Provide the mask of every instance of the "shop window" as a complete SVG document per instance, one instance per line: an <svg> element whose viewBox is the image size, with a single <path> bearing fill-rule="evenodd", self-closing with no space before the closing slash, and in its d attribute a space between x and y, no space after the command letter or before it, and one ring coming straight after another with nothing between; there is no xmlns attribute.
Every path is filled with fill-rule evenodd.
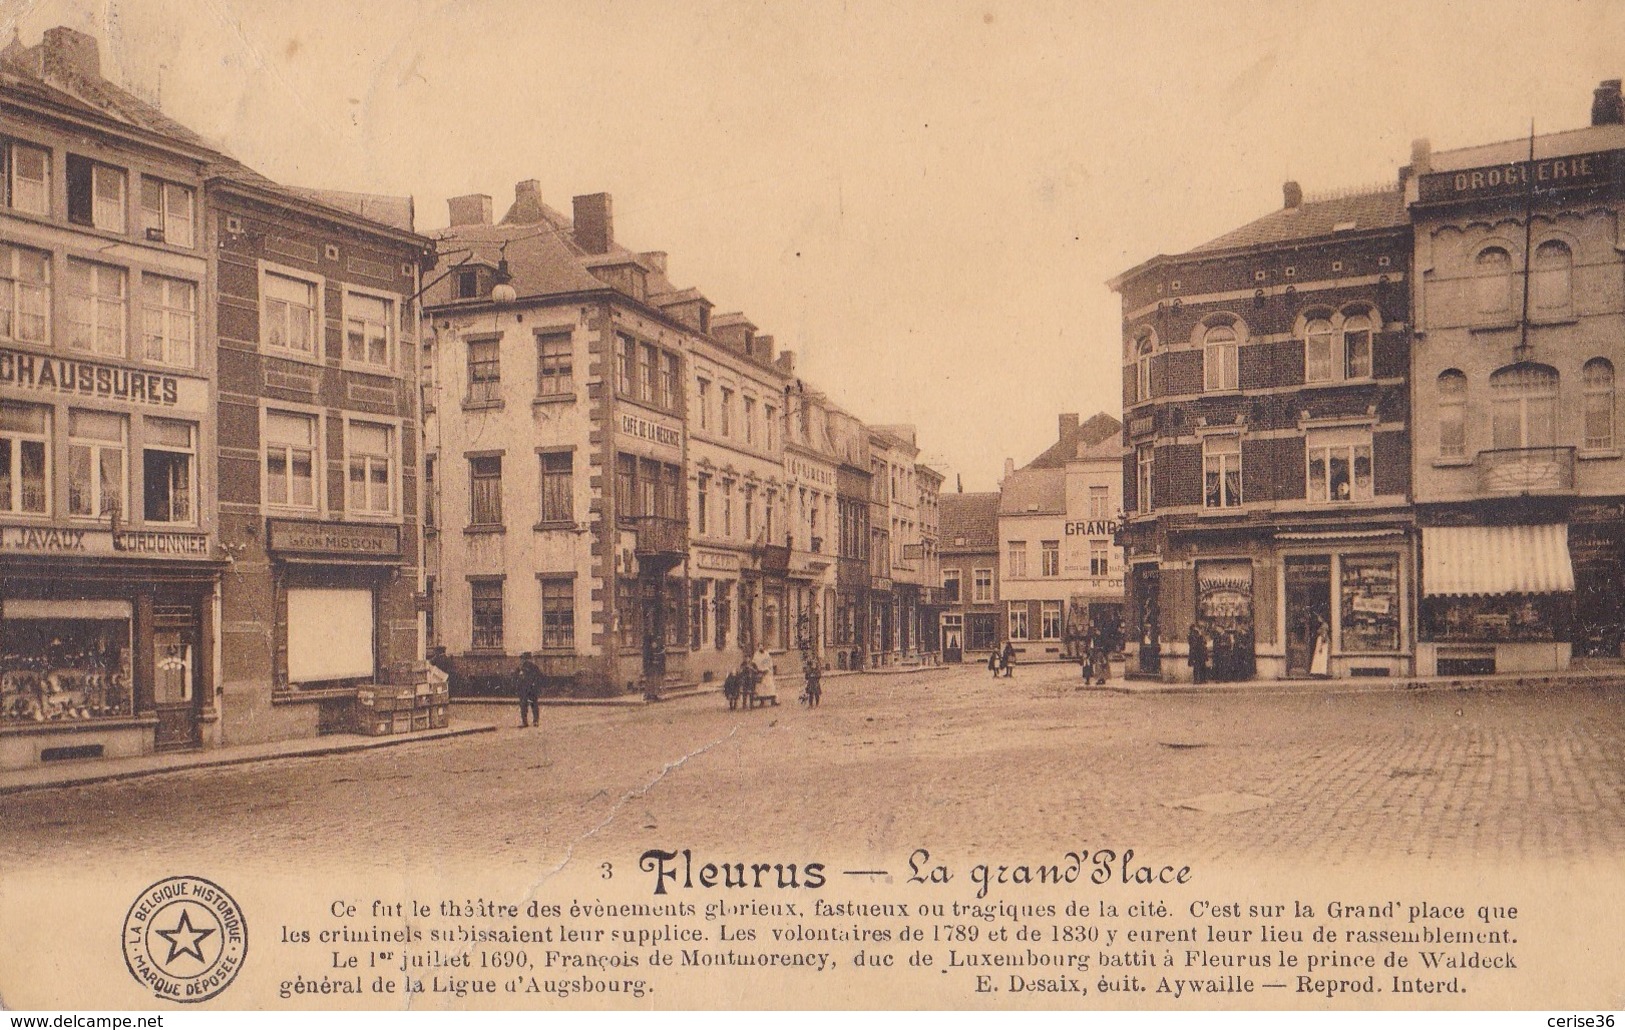
<svg viewBox="0 0 1625 1030"><path fill-rule="evenodd" d="M1040 631L1042 640L1048 641L1059 640L1062 636L1062 617L1063 607L1061 601L1043 601L1041 607L1041 622Z"/></svg>
<svg viewBox="0 0 1625 1030"><path fill-rule="evenodd" d="M1007 549L1006 573L1009 578L1018 579L1027 577L1027 546L1025 541L1008 541Z"/></svg>
<svg viewBox="0 0 1625 1030"><path fill-rule="evenodd" d="M1029 609L1026 601L1010 601L1007 607L1008 629L1008 638L1012 640L1029 640Z"/></svg>
<svg viewBox="0 0 1625 1030"><path fill-rule="evenodd" d="M1041 575L1045 577L1054 577L1060 574L1060 550L1059 541L1041 541Z"/></svg>
<svg viewBox="0 0 1625 1030"><path fill-rule="evenodd" d="M721 580L716 582L715 623L714 648L719 651L725 649L733 619L732 584Z"/></svg>
<svg viewBox="0 0 1625 1030"><path fill-rule="evenodd" d="M966 618L966 633L967 649L975 651L990 651L997 646L997 628L994 614L970 613Z"/></svg>
<svg viewBox="0 0 1625 1030"><path fill-rule="evenodd" d="M1104 540L1091 540L1089 547L1090 576L1096 578L1108 577L1109 573L1109 543Z"/></svg>
<svg viewBox="0 0 1625 1030"><path fill-rule="evenodd" d="M1306 437L1307 467L1307 499L1313 503L1333 503L1372 499L1373 491L1371 434L1367 429L1313 430Z"/></svg>
<svg viewBox="0 0 1625 1030"><path fill-rule="evenodd" d="M1208 508L1222 508L1239 506L1242 502L1241 483L1241 445L1239 435L1229 434L1204 439L1204 506Z"/></svg>
<svg viewBox="0 0 1625 1030"><path fill-rule="evenodd" d="M0 334L12 340L35 343L47 343L49 336L51 257L46 252L0 243Z"/></svg>
<svg viewBox="0 0 1625 1030"><path fill-rule="evenodd" d="M143 353L146 361L189 370L195 366L196 311L196 284L186 281L145 274L142 278L143 334Z"/></svg>
<svg viewBox="0 0 1625 1030"><path fill-rule="evenodd" d="M1238 336L1234 327L1227 324L1209 327L1204 335L1203 351L1204 359L1204 389L1210 392L1238 389Z"/></svg>
<svg viewBox="0 0 1625 1030"><path fill-rule="evenodd" d="M948 604L959 604L961 599L960 589L960 571L956 569L943 569L941 575L944 602Z"/></svg>
<svg viewBox="0 0 1625 1030"><path fill-rule="evenodd" d="M1467 379L1464 373L1455 369L1447 369L1437 377L1436 406L1439 429L1439 454L1442 459L1464 458L1466 451L1466 424L1465 420L1467 387Z"/></svg>
<svg viewBox="0 0 1625 1030"><path fill-rule="evenodd" d="M189 247L194 246L195 204L195 192L189 187L149 177L143 177L141 204L142 226L148 239L156 239L176 246Z"/></svg>
<svg viewBox="0 0 1625 1030"><path fill-rule="evenodd" d="M266 505L311 511L318 507L314 472L318 467L318 421L314 415L288 412L266 411L264 424L265 446Z"/></svg>
<svg viewBox="0 0 1625 1030"><path fill-rule="evenodd" d="M496 338L468 340L467 361L468 390L467 404L492 404L501 400L500 353L500 340Z"/></svg>
<svg viewBox="0 0 1625 1030"><path fill-rule="evenodd" d="M47 514L49 510L49 434L51 411L49 407L0 402L0 511L9 514Z"/></svg>
<svg viewBox="0 0 1625 1030"><path fill-rule="evenodd" d="M573 649L575 641L574 581L569 578L545 578L540 581L541 607L541 646L545 649Z"/></svg>
<svg viewBox="0 0 1625 1030"><path fill-rule="evenodd" d="M569 452L540 454L540 471L541 485L539 521L556 523L573 522L573 454Z"/></svg>
<svg viewBox="0 0 1625 1030"><path fill-rule="evenodd" d="M262 343L267 350L305 359L321 356L316 344L318 338L318 285L314 282L268 271L262 276Z"/></svg>
<svg viewBox="0 0 1625 1030"><path fill-rule="evenodd" d="M345 360L349 363L387 371L393 367L394 343L394 304L392 300L381 297L347 291L345 295Z"/></svg>
<svg viewBox="0 0 1625 1030"><path fill-rule="evenodd" d="M1372 374L1372 322L1369 316L1362 314L1352 314L1345 319L1342 332L1344 351L1344 373L1346 379L1358 379L1369 378Z"/></svg>
<svg viewBox="0 0 1625 1030"><path fill-rule="evenodd" d="M539 396L568 396L574 393L572 337L569 333L547 333L537 335L538 365L538 378L537 391Z"/></svg>
<svg viewBox="0 0 1625 1030"><path fill-rule="evenodd" d="M1583 368L1584 408L1584 448L1588 450L1612 450L1615 446L1614 413L1614 367L1606 358L1597 357L1588 361Z"/></svg>
<svg viewBox="0 0 1625 1030"><path fill-rule="evenodd" d="M1481 319L1493 319L1499 317L1510 317L1512 308L1513 276L1511 254L1503 247L1488 247L1478 253L1475 260L1474 294L1477 313Z"/></svg>
<svg viewBox="0 0 1625 1030"><path fill-rule="evenodd" d="M1559 378L1556 370L1543 365L1521 364L1500 370L1491 376L1493 437L1495 449L1522 449L1553 446L1556 441L1556 415Z"/></svg>
<svg viewBox="0 0 1625 1030"><path fill-rule="evenodd" d="M1153 506L1153 489L1155 456L1153 444L1145 443L1136 446L1137 471L1137 501L1136 508L1139 513L1149 513Z"/></svg>
<svg viewBox="0 0 1625 1030"><path fill-rule="evenodd" d="M71 154L67 160L68 217L71 222L121 234L126 231L126 172L122 169L102 164Z"/></svg>
<svg viewBox="0 0 1625 1030"><path fill-rule="evenodd" d="M1346 652L1393 652L1400 649L1399 557L1392 555L1353 555L1341 558L1341 649Z"/></svg>
<svg viewBox="0 0 1625 1030"><path fill-rule="evenodd" d="M287 617L287 681L292 685L349 681L371 681L376 673L375 638L377 633L374 592L369 588L289 587L286 593Z"/></svg>
<svg viewBox="0 0 1625 1030"><path fill-rule="evenodd" d="M977 604L994 602L994 595L993 570L989 568L979 568L974 570L973 577L973 589L972 602Z"/></svg>
<svg viewBox="0 0 1625 1030"><path fill-rule="evenodd" d="M127 718L133 715L131 607L127 601L84 599L61 601L6 597L4 621L0 621L0 724L26 725L55 724L103 718Z"/></svg>
<svg viewBox="0 0 1625 1030"><path fill-rule="evenodd" d="M503 525L502 496L502 458L498 455L470 457L471 506L471 525L482 527L495 527Z"/></svg>
<svg viewBox="0 0 1625 1030"><path fill-rule="evenodd" d="M1549 240L1539 245L1535 251L1532 287L1535 308L1538 314L1549 316L1560 314L1572 305L1572 289L1573 255L1567 244L1558 240Z"/></svg>
<svg viewBox="0 0 1625 1030"><path fill-rule="evenodd" d="M474 650L499 651L503 648L503 583L499 580L475 580L470 583L472 628L471 646Z"/></svg>
<svg viewBox="0 0 1625 1030"><path fill-rule="evenodd" d="M1329 320L1321 318L1312 320L1307 325L1305 331L1305 381L1311 383L1332 381L1334 328Z"/></svg>
<svg viewBox="0 0 1625 1030"><path fill-rule="evenodd" d="M1429 641L1494 643L1569 640L1573 594L1558 594L1474 596L1427 596L1422 599L1422 638Z"/></svg>
<svg viewBox="0 0 1625 1030"><path fill-rule="evenodd" d="M369 515L390 515L394 513L393 495L394 431L390 426L352 420L347 427L347 497L346 508L351 513Z"/></svg>
<svg viewBox="0 0 1625 1030"><path fill-rule="evenodd" d="M127 272L123 268L69 258L67 265L67 346L72 349L101 356L122 357L126 354L127 295Z"/></svg>
<svg viewBox="0 0 1625 1030"><path fill-rule="evenodd" d="M123 501L127 479L127 421L124 416L101 412L70 410L69 415L68 465L69 515L85 517L117 519L125 514Z"/></svg>
<svg viewBox="0 0 1625 1030"><path fill-rule="evenodd" d="M189 524L197 521L197 428L196 424L166 419L148 418L143 421L145 440L143 454L144 518L147 522Z"/></svg>
<svg viewBox="0 0 1625 1030"><path fill-rule="evenodd" d="M50 171L51 155L49 150L10 140L0 141L0 161L4 161L4 204L14 210L42 216L50 215Z"/></svg>

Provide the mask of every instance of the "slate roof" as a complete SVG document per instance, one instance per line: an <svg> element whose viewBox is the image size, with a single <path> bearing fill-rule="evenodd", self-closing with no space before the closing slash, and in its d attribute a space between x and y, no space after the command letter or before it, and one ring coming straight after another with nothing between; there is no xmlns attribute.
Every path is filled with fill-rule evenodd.
<svg viewBox="0 0 1625 1030"><path fill-rule="evenodd" d="M1089 449L1105 441L1118 441L1123 427L1119 420L1101 411L1080 424L1076 430L1065 433L1057 442L1026 465L1024 469L1051 468L1064 468L1065 464L1079 456L1080 448Z"/></svg>
<svg viewBox="0 0 1625 1030"><path fill-rule="evenodd" d="M1340 231L1361 231L1406 226L1408 221L1403 191L1393 188L1319 200L1306 200L1297 208L1282 208L1194 248L1191 253L1225 250L1233 248L1273 244L1330 235Z"/></svg>
<svg viewBox="0 0 1625 1030"><path fill-rule="evenodd" d="M944 553L959 551L998 551L998 519L1000 494L996 492L975 492L971 493L945 493L940 496L939 550ZM962 536L965 543L955 543Z"/></svg>
<svg viewBox="0 0 1625 1030"><path fill-rule="evenodd" d="M1065 513L1066 506L1065 469L1055 467L1029 467L1013 472L1004 478L1001 486L999 515L1050 514Z"/></svg>

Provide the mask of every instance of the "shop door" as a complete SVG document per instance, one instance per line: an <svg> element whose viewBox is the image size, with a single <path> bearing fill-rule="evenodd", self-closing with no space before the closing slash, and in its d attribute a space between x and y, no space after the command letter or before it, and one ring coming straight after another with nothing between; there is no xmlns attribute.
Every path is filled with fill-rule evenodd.
<svg viewBox="0 0 1625 1030"><path fill-rule="evenodd" d="M963 659L963 631L959 621L961 617L945 616L943 620L943 662L960 663Z"/></svg>
<svg viewBox="0 0 1625 1030"><path fill-rule="evenodd" d="M1159 608L1159 568L1153 565L1141 565L1134 568L1134 587L1132 592L1137 608L1137 624L1134 629L1137 646L1137 668L1140 673L1154 675L1161 672Z"/></svg>
<svg viewBox="0 0 1625 1030"><path fill-rule="evenodd" d="M154 744L156 750L165 751L200 747L201 741L195 680L196 654L195 633L187 628L160 628L154 631L154 667L153 676L155 709L158 719Z"/></svg>
<svg viewBox="0 0 1625 1030"><path fill-rule="evenodd" d="M1327 674L1326 657L1316 658L1317 642L1324 640L1323 649L1329 650L1331 614L1331 561L1329 556L1287 557L1285 563L1286 671L1290 679Z"/></svg>

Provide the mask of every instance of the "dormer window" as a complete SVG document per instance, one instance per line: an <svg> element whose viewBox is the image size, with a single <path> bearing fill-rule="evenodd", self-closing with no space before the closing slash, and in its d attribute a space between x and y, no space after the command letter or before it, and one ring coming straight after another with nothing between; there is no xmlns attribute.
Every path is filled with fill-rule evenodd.
<svg viewBox="0 0 1625 1030"><path fill-rule="evenodd" d="M454 278L454 299L473 299L478 297L479 276L477 269L466 269L457 273Z"/></svg>

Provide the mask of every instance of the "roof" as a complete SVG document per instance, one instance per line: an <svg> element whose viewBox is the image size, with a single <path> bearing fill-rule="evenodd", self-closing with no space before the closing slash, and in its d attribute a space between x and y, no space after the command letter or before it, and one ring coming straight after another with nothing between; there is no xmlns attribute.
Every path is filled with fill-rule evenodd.
<svg viewBox="0 0 1625 1030"><path fill-rule="evenodd" d="M1059 514L1066 512L1065 468L1045 467L1034 468L1030 466L1007 475L1001 484L999 514L1003 516L1033 514Z"/></svg>
<svg viewBox="0 0 1625 1030"><path fill-rule="evenodd" d="M414 202L412 196L395 196L284 186L283 190L305 199L408 232L415 232Z"/></svg>
<svg viewBox="0 0 1625 1030"><path fill-rule="evenodd" d="M1282 243L1331 235L1337 232L1403 227L1409 224L1403 192L1397 187L1354 193L1317 200L1307 199L1297 208L1282 208L1194 248L1191 253Z"/></svg>
<svg viewBox="0 0 1625 1030"><path fill-rule="evenodd" d="M1106 441L1112 441L1114 448L1123 428L1119 420L1103 411L1092 416L1077 427L1061 434L1057 442L1026 465L1024 469L1047 468L1063 468L1067 462L1081 456L1083 450L1091 449Z"/></svg>
<svg viewBox="0 0 1625 1030"><path fill-rule="evenodd" d="M1625 124L1606 124L1535 136L1535 160L1625 148ZM1529 160L1529 137L1432 153L1427 171L1434 172L1450 171Z"/></svg>
<svg viewBox="0 0 1625 1030"><path fill-rule="evenodd" d="M998 547L997 517L999 513L1000 494L995 492L976 492L972 493L945 493L940 497L939 538L939 551L989 550L996 551ZM962 537L964 543L956 543Z"/></svg>
<svg viewBox="0 0 1625 1030"><path fill-rule="evenodd" d="M1113 434L1092 445L1081 445L1077 454L1077 460L1104 460L1117 461L1122 459L1124 451L1120 435Z"/></svg>

